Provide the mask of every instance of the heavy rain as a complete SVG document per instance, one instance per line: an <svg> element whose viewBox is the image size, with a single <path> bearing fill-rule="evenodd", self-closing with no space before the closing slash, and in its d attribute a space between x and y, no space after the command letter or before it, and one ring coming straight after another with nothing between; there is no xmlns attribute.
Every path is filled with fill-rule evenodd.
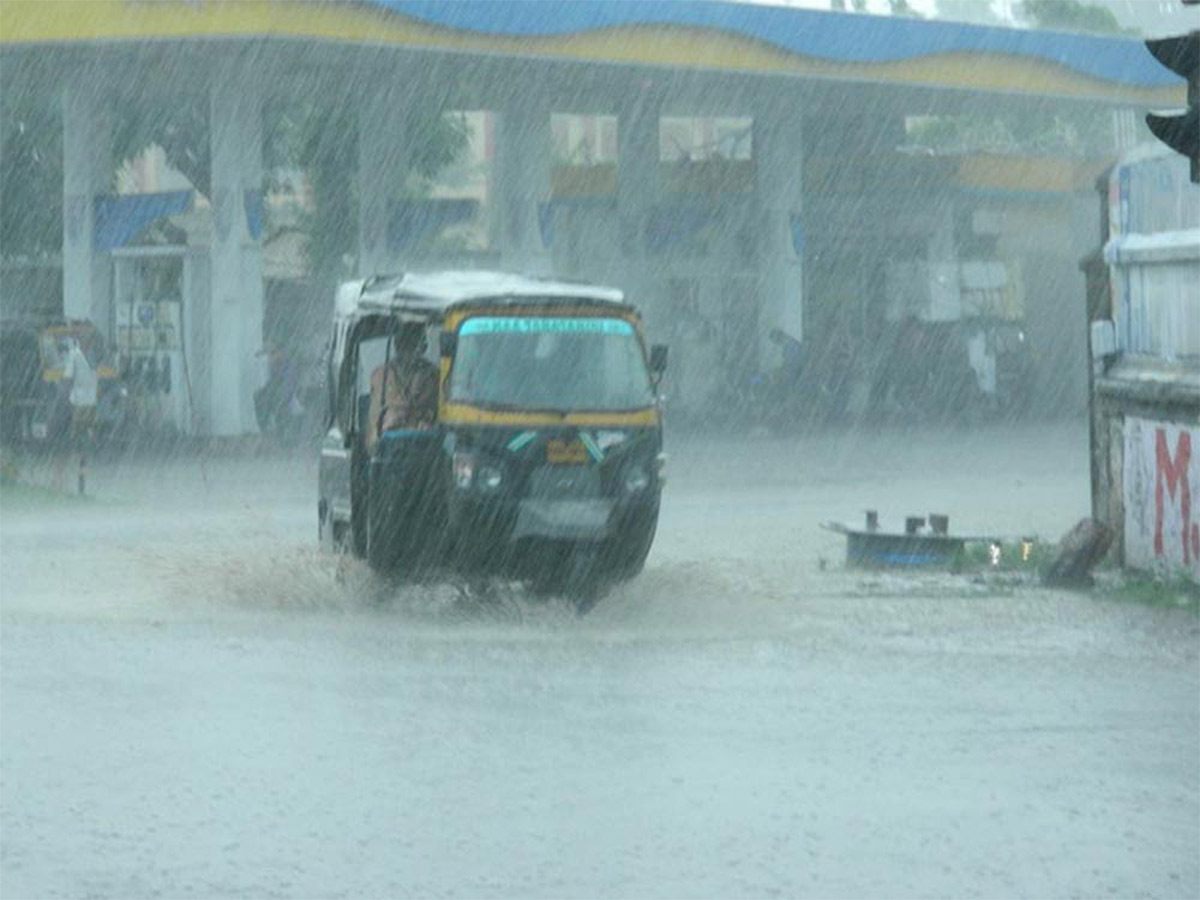
<svg viewBox="0 0 1200 900"><path fill-rule="evenodd" d="M5 0L0 18L0 897L1200 897L1200 206L1195 142L1175 140L1171 116L1188 103L1200 9L1179 0L801 0L766 2L134 0L45 3Z"/></svg>

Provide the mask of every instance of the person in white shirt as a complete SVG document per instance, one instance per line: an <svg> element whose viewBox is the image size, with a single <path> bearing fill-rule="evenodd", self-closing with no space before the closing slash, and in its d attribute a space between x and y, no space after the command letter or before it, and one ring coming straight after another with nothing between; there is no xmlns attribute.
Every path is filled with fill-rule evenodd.
<svg viewBox="0 0 1200 900"><path fill-rule="evenodd" d="M77 442L90 437L95 423L98 392L98 380L96 372L77 341L72 341L64 366L63 377L70 385L69 398L72 414L72 436Z"/></svg>

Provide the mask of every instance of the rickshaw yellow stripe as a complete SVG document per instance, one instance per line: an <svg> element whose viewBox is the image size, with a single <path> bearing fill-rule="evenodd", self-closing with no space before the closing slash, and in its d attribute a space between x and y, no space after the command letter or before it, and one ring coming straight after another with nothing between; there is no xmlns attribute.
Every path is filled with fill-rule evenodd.
<svg viewBox="0 0 1200 900"><path fill-rule="evenodd" d="M659 424L658 410L651 408L629 412L600 413L596 412L572 412L564 415L549 413L486 410L459 403L443 403L440 408L439 421L446 425L473 425L507 427L575 426L592 427L624 427L655 426Z"/></svg>

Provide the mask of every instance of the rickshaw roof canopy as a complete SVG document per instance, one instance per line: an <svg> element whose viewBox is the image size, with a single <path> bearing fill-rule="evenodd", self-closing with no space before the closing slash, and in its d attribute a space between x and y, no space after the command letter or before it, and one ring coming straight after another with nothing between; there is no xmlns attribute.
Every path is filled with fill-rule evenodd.
<svg viewBox="0 0 1200 900"><path fill-rule="evenodd" d="M455 306L485 302L498 305L527 305L532 301L540 304L559 305L576 304L606 306L626 310L630 309L620 289L560 279L547 279L505 272L478 270L450 270L424 273L413 272L349 282L339 288L336 299L336 315L348 318L374 313L406 315L419 319L439 318Z"/></svg>

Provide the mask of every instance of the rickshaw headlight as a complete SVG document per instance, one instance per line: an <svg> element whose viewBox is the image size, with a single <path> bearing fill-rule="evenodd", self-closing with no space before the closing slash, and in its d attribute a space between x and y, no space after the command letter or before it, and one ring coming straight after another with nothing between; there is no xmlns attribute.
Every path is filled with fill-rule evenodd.
<svg viewBox="0 0 1200 900"><path fill-rule="evenodd" d="M486 493L498 491L503 482L503 470L498 466L482 461L470 453L455 453L453 459L453 473L455 486L459 489L466 490L473 488Z"/></svg>
<svg viewBox="0 0 1200 900"><path fill-rule="evenodd" d="M499 468L492 466L481 466L478 471L476 481L477 485L481 490L489 492L495 491L499 489L503 481L503 474Z"/></svg>
<svg viewBox="0 0 1200 900"><path fill-rule="evenodd" d="M470 487L473 479L475 467L475 460L471 454L461 453L455 453L453 457L453 476L456 487L460 489L466 489Z"/></svg>
<svg viewBox="0 0 1200 900"><path fill-rule="evenodd" d="M650 477L645 468L639 465L635 465L626 470L624 481L624 487L626 492L631 494L638 493L645 490L650 485Z"/></svg>

